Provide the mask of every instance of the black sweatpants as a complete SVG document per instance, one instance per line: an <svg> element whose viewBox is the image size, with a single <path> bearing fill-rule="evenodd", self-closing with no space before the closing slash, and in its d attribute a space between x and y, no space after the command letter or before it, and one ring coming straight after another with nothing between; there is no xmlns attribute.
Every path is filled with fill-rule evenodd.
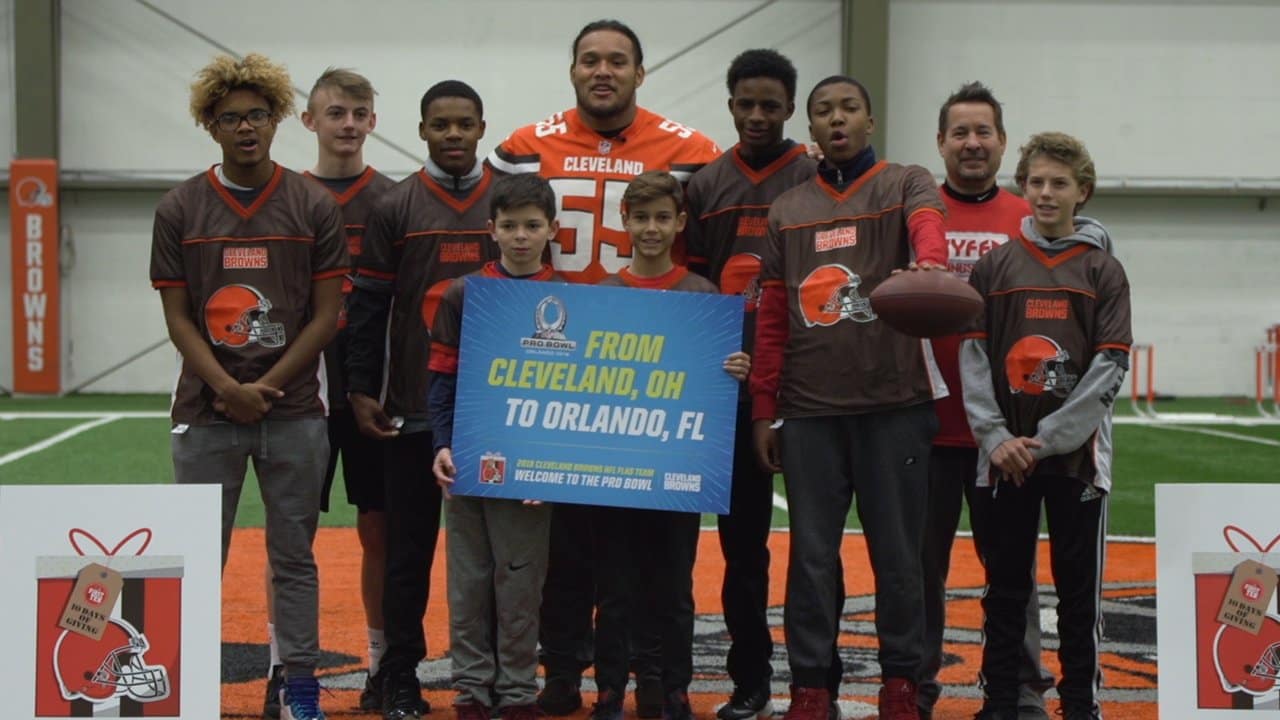
<svg viewBox="0 0 1280 720"><path fill-rule="evenodd" d="M986 548L987 591L983 599L985 641L981 677L989 707L1006 708L1017 706L1026 622L1026 607L1033 582L1031 572L1035 558L1041 503L1045 508L1050 544L1051 567L1058 598L1059 659L1063 674L1057 688L1064 706L1087 707L1095 703L1102 680L1098 654L1102 629L1101 586L1108 502L1107 495L1075 478L1033 476L1020 488L1002 481L992 494Z"/></svg>
<svg viewBox="0 0 1280 720"><path fill-rule="evenodd" d="M787 419L780 429L781 450L790 515L791 539L784 622L793 680L798 687L828 688L843 599L840 554L846 516L856 492L858 515L865 533L876 587L876 624L882 677L915 680L921 661L924 607L921 562L928 482L927 471L930 447L938 425L932 402L867 414Z"/></svg>
<svg viewBox="0 0 1280 720"><path fill-rule="evenodd" d="M932 448L929 466L928 514L922 558L925 606L925 634L924 657L919 677L918 703L921 708L933 709L942 689L936 678L942 665L946 602L946 582L949 572L952 547L961 512L962 498L967 501L975 548L980 561L984 563L991 502L991 487L976 488L976 479L978 453L976 448L936 446ZM1026 610L1027 623L1019 666L1019 705L1043 705L1042 694L1053 685L1053 676L1042 667L1039 616L1039 598L1033 582ZM1035 577L1034 562L1030 576Z"/></svg>
<svg viewBox="0 0 1280 720"><path fill-rule="evenodd" d="M730 513L718 516L719 541L725 563L721 595L725 621L731 640L726 662L727 672L736 687L757 688L769 683L772 673L771 660L773 645L767 617L770 553L767 545L773 513L773 473L759 467L754 450L750 408L742 405L739 409L736 430Z"/></svg>
<svg viewBox="0 0 1280 720"><path fill-rule="evenodd" d="M433 457L431 433L418 432L392 438L384 442L384 454L387 530L387 554L383 606L387 648L380 665L394 673L413 671L426 654L426 645L422 627L430 586L430 576L440 527L441 491L431 475Z"/></svg>

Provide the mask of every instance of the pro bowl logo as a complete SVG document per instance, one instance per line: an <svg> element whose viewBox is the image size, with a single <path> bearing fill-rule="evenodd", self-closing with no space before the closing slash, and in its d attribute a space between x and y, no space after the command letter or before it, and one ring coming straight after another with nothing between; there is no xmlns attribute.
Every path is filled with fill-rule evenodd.
<svg viewBox="0 0 1280 720"><path fill-rule="evenodd" d="M521 347L527 350L544 351L559 351L555 354L567 354L576 350L577 342L568 339L565 333L568 317L564 302L556 296L546 296L537 305L534 312L534 332L532 336L520 340Z"/></svg>

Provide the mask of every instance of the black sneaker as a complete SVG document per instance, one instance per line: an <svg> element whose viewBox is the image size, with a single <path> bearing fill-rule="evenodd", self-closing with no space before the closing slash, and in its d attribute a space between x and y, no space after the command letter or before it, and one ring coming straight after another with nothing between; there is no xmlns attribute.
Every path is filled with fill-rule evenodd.
<svg viewBox="0 0 1280 720"><path fill-rule="evenodd" d="M717 711L716 716L719 720L746 720L757 717L764 718L772 716L774 711L771 701L770 687L766 684L755 688L751 688L739 686L735 687L729 701Z"/></svg>
<svg viewBox="0 0 1280 720"><path fill-rule="evenodd" d="M380 672L379 675L385 675L382 684L382 711L384 720L418 720L422 715L430 712L430 705L422 698L420 685L415 672L411 670L396 672L392 671Z"/></svg>
<svg viewBox="0 0 1280 720"><path fill-rule="evenodd" d="M580 691L580 679L573 680L565 678L555 677L547 679L544 687L537 696L536 703L539 709L548 716L564 716L572 714L582 707L582 699Z"/></svg>
<svg viewBox="0 0 1280 720"><path fill-rule="evenodd" d="M1095 704L1081 706L1071 705L1072 706L1064 705L1059 711L1065 720L1101 720L1102 716L1099 708Z"/></svg>
<svg viewBox="0 0 1280 720"><path fill-rule="evenodd" d="M359 697L359 710L366 712L373 712L381 710L382 706L382 687L384 675L381 671L377 675L367 674L365 686Z"/></svg>
<svg viewBox="0 0 1280 720"><path fill-rule="evenodd" d="M266 687L263 710L263 717L272 720L279 720L281 713L280 692L283 682L283 665L276 665L271 668Z"/></svg>
<svg viewBox="0 0 1280 720"><path fill-rule="evenodd" d="M634 695L636 706L636 713L638 717L648 720L665 717L664 712L665 700L661 679L637 675Z"/></svg>
<svg viewBox="0 0 1280 720"><path fill-rule="evenodd" d="M974 720L1016 720L1017 716L1017 709L1009 709L985 707L974 716Z"/></svg>

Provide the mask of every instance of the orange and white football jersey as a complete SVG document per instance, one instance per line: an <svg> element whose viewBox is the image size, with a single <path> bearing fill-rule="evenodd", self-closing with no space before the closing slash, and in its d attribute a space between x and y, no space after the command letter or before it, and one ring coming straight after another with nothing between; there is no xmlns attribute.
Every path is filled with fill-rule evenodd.
<svg viewBox="0 0 1280 720"><path fill-rule="evenodd" d="M549 180L556 194L560 230L551 244L552 265L568 282L593 283L631 264L632 246L621 219L621 199L628 184L636 175L649 170L666 170L685 185L695 172L721 153L714 141L699 132L639 107L633 124L612 137L604 137L582 122L576 107L515 131L490 154L487 161L496 172L507 174L537 172ZM678 241L672 255L682 259L683 242Z"/></svg>

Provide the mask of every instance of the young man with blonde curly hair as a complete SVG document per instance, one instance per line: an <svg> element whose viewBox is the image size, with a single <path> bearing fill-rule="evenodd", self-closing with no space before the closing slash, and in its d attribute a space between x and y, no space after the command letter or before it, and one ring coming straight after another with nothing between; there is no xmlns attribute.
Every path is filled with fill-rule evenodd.
<svg viewBox="0 0 1280 720"><path fill-rule="evenodd" d="M272 162L269 150L279 122L293 113L293 90L286 70L257 54L238 59L222 55L198 72L191 89L191 111L195 120L222 149L222 162L173 188L160 202L155 216L150 277L160 294L169 335L183 360L173 397L171 443L177 483L219 483L222 487L222 554L224 566L248 459L252 458L266 509L267 556L273 572L273 597L278 619L276 633L285 674L281 716L287 720L323 720L314 673L318 658L318 581L312 549L327 458L325 374L318 358L336 332L342 279L349 266L339 206L321 186Z"/></svg>

